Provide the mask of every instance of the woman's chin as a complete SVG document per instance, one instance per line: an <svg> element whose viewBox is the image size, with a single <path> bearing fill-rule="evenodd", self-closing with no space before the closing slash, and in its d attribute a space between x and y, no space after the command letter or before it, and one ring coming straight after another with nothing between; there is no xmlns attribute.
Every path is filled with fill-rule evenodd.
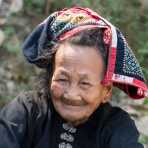
<svg viewBox="0 0 148 148"><path fill-rule="evenodd" d="M84 116L84 113L79 112L75 111L77 112L71 111L67 111L63 112L65 111L60 111L59 113L60 115L65 121L70 123L74 125L78 125L84 123L88 118L88 116L87 118L85 114Z"/></svg>
<svg viewBox="0 0 148 148"><path fill-rule="evenodd" d="M80 117L82 118L75 118L71 116L72 117L68 116L62 116L63 119L67 122L75 126L82 124L88 120L88 118Z"/></svg>
<svg viewBox="0 0 148 148"><path fill-rule="evenodd" d="M75 125L77 125L83 123L89 118L90 114L89 115L87 106L75 106L63 104L54 104L54 106L59 115L67 122L71 123Z"/></svg>

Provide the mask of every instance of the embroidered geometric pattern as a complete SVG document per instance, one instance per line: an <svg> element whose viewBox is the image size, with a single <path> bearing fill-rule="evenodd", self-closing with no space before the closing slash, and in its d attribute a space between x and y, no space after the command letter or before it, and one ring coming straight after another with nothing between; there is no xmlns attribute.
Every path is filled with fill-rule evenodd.
<svg viewBox="0 0 148 148"><path fill-rule="evenodd" d="M51 29L51 31L53 31L55 37L59 36L60 34L64 34L63 33L68 31L76 27L77 25L76 24L68 23L68 24L64 22L56 21L52 24Z"/></svg>
<svg viewBox="0 0 148 148"><path fill-rule="evenodd" d="M101 20L99 20L97 21L89 17L88 17L82 13L77 13L79 14L73 13L72 14L69 12L67 12L61 15L62 16L57 16L56 20L52 23L51 28L51 30L54 34L55 38L62 34L79 26L90 25L97 25L101 27L101 26L104 27L107 25ZM57 15L56 13L55 15Z"/></svg>
<svg viewBox="0 0 148 148"><path fill-rule="evenodd" d="M128 44L125 38L121 32L119 32L120 38L122 39L124 47L122 50L124 50L123 66L123 72L126 74L133 76L137 76L141 78L142 79L144 79L144 76L141 69L139 64L134 54Z"/></svg>
<svg viewBox="0 0 148 148"><path fill-rule="evenodd" d="M136 75L142 78L143 80L144 76L140 68L140 66L136 59L136 58L133 53L132 50L131 51L127 45L125 48L125 49L124 53L125 51L124 58L124 64L123 71L128 74L135 75Z"/></svg>

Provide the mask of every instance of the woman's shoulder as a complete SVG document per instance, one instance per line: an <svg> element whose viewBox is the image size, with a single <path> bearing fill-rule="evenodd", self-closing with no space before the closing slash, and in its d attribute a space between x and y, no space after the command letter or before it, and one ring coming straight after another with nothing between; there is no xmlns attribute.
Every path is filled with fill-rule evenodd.
<svg viewBox="0 0 148 148"><path fill-rule="evenodd" d="M15 97L13 101L12 99L12 102L10 102L10 104L12 103L15 102L13 103L18 103L25 106L25 107L30 108L34 105L35 105L36 101L35 103L35 92L33 91L25 91L27 92L22 92Z"/></svg>
<svg viewBox="0 0 148 148"><path fill-rule="evenodd" d="M40 98L42 97L34 91L25 91L27 92L22 92L19 94L10 102L2 108L0 114L11 115L13 112L13 117L16 113L16 116L23 114L26 116L26 114L30 116L32 115L30 114L37 114L42 113L43 115L46 111L47 112L48 107L48 103L47 99Z"/></svg>
<svg viewBox="0 0 148 148"><path fill-rule="evenodd" d="M129 113L124 110L120 107L116 106L113 106L109 104L108 106L109 110L107 116L106 123L104 124L112 129L116 128L115 129L127 127L131 125L135 126L133 125L135 124L133 119L131 117Z"/></svg>
<svg viewBox="0 0 148 148"><path fill-rule="evenodd" d="M40 99L36 98L39 96L37 96L35 91L25 91L27 92L22 92L16 96L13 100L6 105L7 106L14 106L18 104L18 105L22 106L22 107L27 109L30 110L31 110L32 107L37 106L35 105L39 103L36 101Z"/></svg>
<svg viewBox="0 0 148 148"><path fill-rule="evenodd" d="M108 112L108 116L106 121L104 123L104 127L102 133L106 140L109 140L108 147L118 147L124 144L127 148L131 147L133 148L135 144L135 148L142 148L142 145L138 143L139 133L136 126L134 121L128 113L129 112L127 112L119 107L114 107L110 105L110 111Z"/></svg>
<svg viewBox="0 0 148 148"><path fill-rule="evenodd" d="M133 120L129 114L129 113L124 110L120 107L116 106L111 106L110 104L110 111L108 117L108 123L111 127L112 126L116 125L116 127L120 125L122 125L126 123L127 125L129 122L133 122Z"/></svg>
<svg viewBox="0 0 148 148"><path fill-rule="evenodd" d="M38 131L42 131L42 128L44 124L44 122L47 116L46 116L49 112L48 105L45 100L41 100L40 96L38 96L35 92L31 91L27 91L29 92L24 92L19 94L18 96L5 106L1 109L0 114L0 135L3 135L4 139L5 140L0 141L0 147L3 145L12 145L12 147L17 147L16 145L20 144L21 145L22 143L26 145L31 143L33 138L34 133ZM41 132L36 136L40 136L42 134ZM50 118L50 116L47 117Z"/></svg>
<svg viewBox="0 0 148 148"><path fill-rule="evenodd" d="M48 104L48 98L45 98L48 96L42 96L44 95L39 92L35 91L31 90L33 91L28 91L20 93L15 99L17 101L21 103L26 105L26 104L31 107L34 106L36 106L41 107L44 103L44 106Z"/></svg>
<svg viewBox="0 0 148 148"><path fill-rule="evenodd" d="M102 105L100 109L99 110L99 116L101 116L101 120L103 120L103 124L106 125L113 125L111 124L115 125L115 123L124 122L124 121L126 122L128 120L132 120L130 116L126 111L121 108L117 106L112 106L111 103L107 103L103 105Z"/></svg>

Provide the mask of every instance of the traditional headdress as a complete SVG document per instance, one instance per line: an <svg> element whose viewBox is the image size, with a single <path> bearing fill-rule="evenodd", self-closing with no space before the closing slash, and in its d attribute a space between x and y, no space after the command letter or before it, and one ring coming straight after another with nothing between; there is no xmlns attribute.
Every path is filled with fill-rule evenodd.
<svg viewBox="0 0 148 148"><path fill-rule="evenodd" d="M100 16L95 12L88 8L76 7L68 9L64 9L51 14L48 18L38 25L25 41L23 47L23 51L24 55L29 62L35 64L41 68L45 68L50 67L50 63L53 62L46 56L50 57L53 52L52 47L58 42L66 39L84 30L96 28L104 29L104 34L103 38L104 42L108 47L108 59L107 70L103 81L101 82L105 85L108 84L113 83L113 85L121 89L125 92L131 97L135 99L143 98L148 96L148 87L146 86L144 77L140 67L132 51L128 45L122 33L118 29L105 19Z"/></svg>

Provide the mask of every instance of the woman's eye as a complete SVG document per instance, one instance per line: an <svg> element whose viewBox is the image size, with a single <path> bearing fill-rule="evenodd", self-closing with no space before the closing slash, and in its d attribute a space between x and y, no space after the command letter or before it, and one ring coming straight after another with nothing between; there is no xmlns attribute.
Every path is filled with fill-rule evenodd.
<svg viewBox="0 0 148 148"><path fill-rule="evenodd" d="M81 84L85 85L89 85L89 83L85 82L81 82Z"/></svg>
<svg viewBox="0 0 148 148"><path fill-rule="evenodd" d="M82 82L81 81L80 86L82 89L87 89L91 87L91 84L88 82Z"/></svg>
<svg viewBox="0 0 148 148"><path fill-rule="evenodd" d="M81 84L86 86L90 86L90 83L86 82L81 82Z"/></svg>
<svg viewBox="0 0 148 148"><path fill-rule="evenodd" d="M69 80L62 78L56 80L62 82L67 82Z"/></svg>

